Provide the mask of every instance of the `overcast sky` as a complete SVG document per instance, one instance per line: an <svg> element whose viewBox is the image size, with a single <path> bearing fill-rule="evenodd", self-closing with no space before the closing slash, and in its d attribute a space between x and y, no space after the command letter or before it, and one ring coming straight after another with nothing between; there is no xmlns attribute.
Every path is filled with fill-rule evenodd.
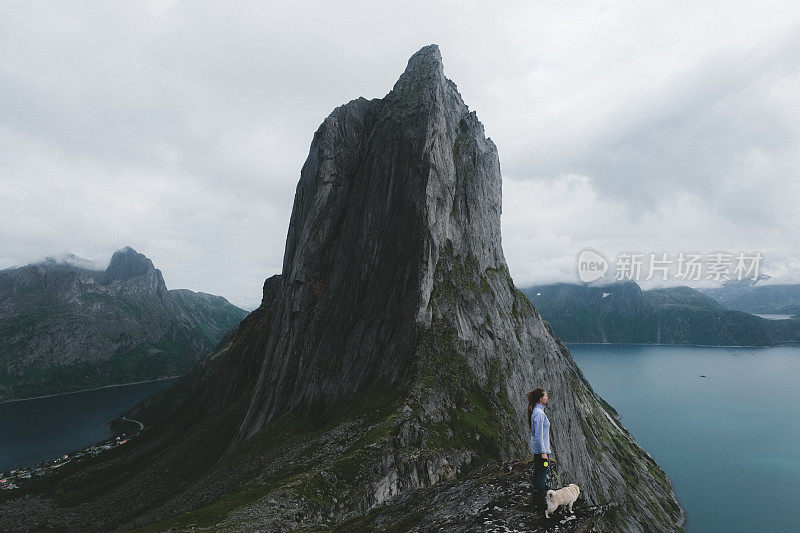
<svg viewBox="0 0 800 533"><path fill-rule="evenodd" d="M264 3L96 2L3 2L0 18L0 269L68 252L105 264L114 250L129 245L152 258L169 286L220 294L248 310L259 303L264 279L280 270L295 187L314 132L334 107L360 96L379 99L389 91L412 53L428 43L439 43L446 71L498 147L504 180L503 245L516 284L576 280L577 252L589 246L611 258L621 250L676 254L682 251L763 252L762 271L785 281L800 281L800 16L796 2L760 2L523 2L500 7L488 2L331 3Z"/></svg>

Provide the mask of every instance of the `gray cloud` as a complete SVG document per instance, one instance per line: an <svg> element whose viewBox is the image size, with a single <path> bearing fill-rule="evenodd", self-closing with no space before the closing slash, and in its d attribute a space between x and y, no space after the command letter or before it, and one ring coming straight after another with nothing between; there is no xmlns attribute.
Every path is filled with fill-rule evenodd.
<svg viewBox="0 0 800 533"><path fill-rule="evenodd" d="M5 5L0 12L0 269L68 251L101 262L124 244L150 255L171 286L218 293L245 307L258 304L263 279L279 270L296 181L314 131L332 108L358 96L381 97L390 89L412 52L431 42L440 43L447 71L499 147L505 179L504 246L517 283L574 278L574 257L582 247L677 252L687 248L767 251L773 272L790 279L797 270L800 245L793 229L797 227L800 97L798 64L800 15L791 1L741 4L601 6L591 2L561 6L525 2L501 7L473 2L388 5L313 2L300 6L239 2L222 5L173 2Z"/></svg>

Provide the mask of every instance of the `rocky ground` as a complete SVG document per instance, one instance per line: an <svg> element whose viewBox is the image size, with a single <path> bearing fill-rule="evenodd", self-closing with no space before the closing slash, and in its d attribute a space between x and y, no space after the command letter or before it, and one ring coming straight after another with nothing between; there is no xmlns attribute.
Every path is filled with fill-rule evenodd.
<svg viewBox="0 0 800 533"><path fill-rule="evenodd" d="M534 509L531 484L533 461L518 461L501 464L486 465L461 479L440 483L426 488L404 493L383 505L376 507L365 515L340 524L332 524L324 530L339 532L351 531L418 532L435 531L460 532L592 532L596 519L604 510L600 507L587 505L583 495L578 499L571 514L562 506L547 520L542 511ZM280 513L284 520L279 524L275 522L275 510L268 507L288 504L273 500L261 509L266 513L260 516L258 507L251 507L245 512L233 512L225 523L218 524L210 529L230 531L283 531L318 531L303 527L304 502L296 502L297 521L292 522L290 509L282 509ZM552 473L547 483L552 487L562 486ZM186 530L204 530L190 525Z"/></svg>
<svg viewBox="0 0 800 533"><path fill-rule="evenodd" d="M463 480L448 482L444 486L430 487L407 494L383 508L378 508L364 518L338 528L343 531L358 528L386 530L473 532L552 531L573 532L591 531L596 518L601 512L601 508L587 506L584 498L579 498L571 515L563 506L546 520L541 510L536 510L533 502L531 481L533 470L533 461L519 461L500 465L489 465L474 472ZM547 483L552 487L560 487L552 473Z"/></svg>
<svg viewBox="0 0 800 533"><path fill-rule="evenodd" d="M320 531L349 532L353 531L414 532L440 531L453 532L592 532L597 518L603 511L602 507L588 506L582 494L574 506L572 515L562 506L549 519L545 518L542 510L535 509L531 484L534 463L529 460L487 465L464 477L402 494L362 516L343 523L330 523L322 529L308 526L308 502L284 500L279 502L271 499L254 506L231 513L226 521L209 527L191 523L177 528L167 528L166 531ZM19 516L19 530L31 530L26 525L49 523L42 517L55 511L52 501L29 497L28 519L38 515L42 520L27 521L24 516ZM82 451L92 456L103 449L120 445L121 441L112 439ZM46 475L68 461L58 460L48 465L37 475ZM552 487L561 487L556 475L551 474L547 484ZM84 453L71 454L69 461L79 460ZM14 474L16 478L29 469L21 469Z"/></svg>

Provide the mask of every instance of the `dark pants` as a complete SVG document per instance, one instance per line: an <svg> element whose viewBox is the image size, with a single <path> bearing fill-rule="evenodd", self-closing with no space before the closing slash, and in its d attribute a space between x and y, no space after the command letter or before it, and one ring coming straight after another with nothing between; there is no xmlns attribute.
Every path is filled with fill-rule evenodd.
<svg viewBox="0 0 800 533"><path fill-rule="evenodd" d="M541 510L546 509L546 493L547 489L546 482L549 466L544 466L545 459L541 458L541 454L536 454L534 461L533 486L534 491L533 496L534 504L534 508Z"/></svg>
<svg viewBox="0 0 800 533"><path fill-rule="evenodd" d="M535 457L533 480L533 489L543 492L547 491L546 482L549 466L544 466L545 459L543 459L539 453Z"/></svg>

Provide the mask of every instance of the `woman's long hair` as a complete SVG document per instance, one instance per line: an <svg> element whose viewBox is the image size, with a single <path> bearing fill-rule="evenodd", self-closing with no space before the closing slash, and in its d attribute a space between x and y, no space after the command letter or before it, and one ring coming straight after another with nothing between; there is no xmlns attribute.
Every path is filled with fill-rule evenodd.
<svg viewBox="0 0 800 533"><path fill-rule="evenodd" d="M538 388L528 393L527 394L528 405L527 414L528 412L527 421L530 429L532 429L531 423L531 419L533 411L535 406L544 395L546 389Z"/></svg>

